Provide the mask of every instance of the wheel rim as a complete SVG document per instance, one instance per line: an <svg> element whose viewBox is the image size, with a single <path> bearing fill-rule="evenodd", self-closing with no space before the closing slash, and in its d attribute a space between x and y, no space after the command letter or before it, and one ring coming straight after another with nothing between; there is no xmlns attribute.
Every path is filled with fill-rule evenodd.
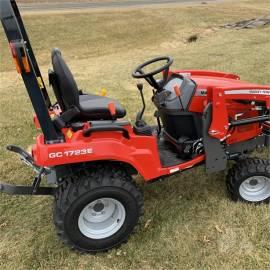
<svg viewBox="0 0 270 270"><path fill-rule="evenodd" d="M115 199L109 198L100 198L90 203L84 207L79 216L78 223L79 229L83 235L89 238L96 239L101 239L109 237L116 233L122 226L125 220L126 214L125 208L122 203Z"/></svg>
<svg viewBox="0 0 270 270"><path fill-rule="evenodd" d="M240 185L239 191L242 198L248 201L255 202L259 202L264 200L270 197L270 178L263 176L255 176L247 179Z"/></svg>

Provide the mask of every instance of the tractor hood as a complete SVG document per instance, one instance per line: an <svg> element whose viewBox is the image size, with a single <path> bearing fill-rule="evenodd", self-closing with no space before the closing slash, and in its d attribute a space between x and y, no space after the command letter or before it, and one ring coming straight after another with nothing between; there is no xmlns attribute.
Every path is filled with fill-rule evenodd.
<svg viewBox="0 0 270 270"><path fill-rule="evenodd" d="M270 91L270 87L266 87L265 85L256 84L244 81L242 81L239 79L234 79L222 77L214 77L198 76L194 75L196 76L191 76L191 79L195 81L199 89L200 88L214 88L218 87L227 88L235 88L244 87L248 89L249 88L253 89L255 87L259 89L265 89L269 88Z"/></svg>
<svg viewBox="0 0 270 270"><path fill-rule="evenodd" d="M241 81L239 76L235 74L226 73L213 71L191 70L178 70L171 73L175 73L183 75L188 77L195 81L197 85L197 89L206 89L219 87L224 88L232 88L230 89L237 88L256 89L270 90L270 85L266 86L267 85L256 84L244 81Z"/></svg>
<svg viewBox="0 0 270 270"><path fill-rule="evenodd" d="M220 90L224 90L226 95L233 99L256 100L266 102L267 108L270 108L270 85L264 85L241 81L239 76L234 74L213 71L191 70L176 70L178 71L171 72L171 74L176 73L191 79L197 84L196 90L194 91L193 98L188 99L189 107L189 111L194 112L202 113L204 109L207 96L209 94L216 89L221 88Z"/></svg>

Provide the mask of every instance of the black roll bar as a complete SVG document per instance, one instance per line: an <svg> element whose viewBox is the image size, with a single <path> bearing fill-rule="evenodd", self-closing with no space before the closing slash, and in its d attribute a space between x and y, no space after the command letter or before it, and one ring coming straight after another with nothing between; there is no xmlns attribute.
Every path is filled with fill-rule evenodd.
<svg viewBox="0 0 270 270"><path fill-rule="evenodd" d="M50 117L48 110L51 106L51 102L40 71L33 51L17 5L16 0L0 0L0 19L2 24L10 46L14 62L15 62L17 70L21 75L39 122L45 138L45 143L56 143L62 141L62 134L57 131Z"/></svg>

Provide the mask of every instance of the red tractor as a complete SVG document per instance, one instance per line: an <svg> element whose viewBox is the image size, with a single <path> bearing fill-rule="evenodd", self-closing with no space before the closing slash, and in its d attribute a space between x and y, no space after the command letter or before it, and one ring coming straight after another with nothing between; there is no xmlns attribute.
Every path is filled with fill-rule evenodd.
<svg viewBox="0 0 270 270"><path fill-rule="evenodd" d="M145 104L142 84L137 85L143 104L142 110L138 113L134 125L122 119L127 112L119 102L110 98L91 94L80 91L59 49L52 50L52 62L53 70L49 70L49 80L57 100L56 105L51 103L15 0L2 0L0 18L7 36L15 65L23 79L35 112L34 123L42 131L42 135L38 135L31 154L16 146L7 146L8 150L17 153L25 163L31 166L37 173L32 186L18 186L1 183L0 191L10 194L33 195L53 195L55 199L54 204L54 220L59 237L72 248L85 252L94 252L107 250L118 246L128 239L143 212L143 195L133 180L134 175L140 174L146 183L204 164L207 172L218 172L226 169L229 161L234 163L227 176L227 186L230 197L235 201L241 201L253 203L268 203L270 199L270 160L248 157L255 149L266 147L269 151L270 139L270 86L255 84L241 81L238 75L212 71L186 70L171 71L170 67L173 62L172 57L159 57L139 65L132 74L134 78L146 80L152 87L152 101L156 108L154 115L157 121L157 126L150 126L143 119ZM145 67L150 68L153 63L159 63L161 67L146 74ZM44 177L51 186L45 187L39 184ZM162 79L155 78L157 74L162 74Z"/></svg>

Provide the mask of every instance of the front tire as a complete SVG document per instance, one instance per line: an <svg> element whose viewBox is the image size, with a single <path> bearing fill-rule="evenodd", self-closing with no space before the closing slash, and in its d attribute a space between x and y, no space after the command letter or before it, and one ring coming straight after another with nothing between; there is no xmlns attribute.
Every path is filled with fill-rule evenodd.
<svg viewBox="0 0 270 270"><path fill-rule="evenodd" d="M94 252L105 251L118 246L125 242L133 231L139 220L143 212L143 198L141 193L124 168L115 166L108 164L104 165L93 165L86 169L81 170L67 179L58 189L55 197L54 212L54 221L58 234L65 244L82 252Z"/></svg>
<svg viewBox="0 0 270 270"><path fill-rule="evenodd" d="M269 160L254 158L249 158L236 163L230 170L227 177L227 188L231 198L235 201L241 201L251 203L270 203L270 162Z"/></svg>

